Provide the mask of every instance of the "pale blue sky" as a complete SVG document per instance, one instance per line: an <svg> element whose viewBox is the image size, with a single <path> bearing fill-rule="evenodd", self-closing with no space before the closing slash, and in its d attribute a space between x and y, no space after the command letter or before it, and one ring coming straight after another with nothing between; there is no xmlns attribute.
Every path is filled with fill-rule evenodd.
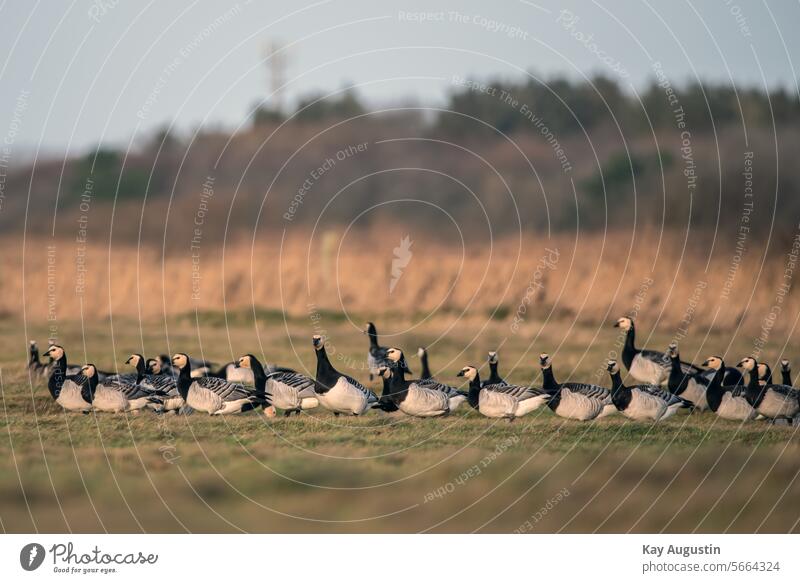
<svg viewBox="0 0 800 583"><path fill-rule="evenodd" d="M11 132L16 158L29 157L41 143L43 153L81 152L101 142L124 145L175 119L178 129L185 132L201 123L236 128L256 101L265 97L268 88L262 48L270 38L287 43L287 102L315 90L332 91L353 83L372 108L409 101L438 106L452 87L452 77L520 76L526 69L545 78L561 73L576 77L602 72L621 78L598 59L595 48L627 74L620 79L636 88L652 77L652 61L659 61L674 84L693 79L749 85L781 85L797 92L795 68L800 68L800 5L797 1L755 2L717 0L699 2L669 1L559 2L539 1L419 1L413 2L318 1L227 2L213 1L149 2L128 0L60 1L0 0L0 140ZM577 18L569 28L559 11L566 6ZM427 22L408 21L419 12L434 13ZM489 21L516 32L491 31ZM594 47L587 47L585 37L593 34Z"/></svg>

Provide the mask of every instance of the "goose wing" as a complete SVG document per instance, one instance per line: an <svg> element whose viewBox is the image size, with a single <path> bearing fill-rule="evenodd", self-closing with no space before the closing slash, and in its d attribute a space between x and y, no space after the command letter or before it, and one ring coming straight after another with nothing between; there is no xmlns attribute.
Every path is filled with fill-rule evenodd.
<svg viewBox="0 0 800 583"><path fill-rule="evenodd" d="M525 400L531 398L541 396L546 394L543 390L533 387L507 384L503 385L499 384L484 386L483 389L497 393L511 396L519 401Z"/></svg>
<svg viewBox="0 0 800 583"><path fill-rule="evenodd" d="M461 395L466 396L465 392L459 390L452 386L442 383L430 378L426 379L413 380L412 382L422 387L442 392L446 394L450 397Z"/></svg>
<svg viewBox="0 0 800 583"><path fill-rule="evenodd" d="M163 391L157 391L145 386L119 379L108 379L104 381L101 381L100 385L108 389L119 391L124 395L126 399L131 400L154 396L163 396L167 394Z"/></svg>
<svg viewBox="0 0 800 583"><path fill-rule="evenodd" d="M800 393L797 389L787 385L777 384L771 384L764 388L777 393L783 397L792 399L796 399L800 400Z"/></svg>
<svg viewBox="0 0 800 583"><path fill-rule="evenodd" d="M602 401L608 399L611 393L609 389L599 386L587 383L576 383L568 382L561 385L562 389L567 389L572 392L580 394L588 398Z"/></svg>
<svg viewBox="0 0 800 583"><path fill-rule="evenodd" d="M671 368L671 359L665 352L645 349L640 351L640 355L648 360L649 360L666 368ZM701 374L706 371L691 363L681 361L680 363L682 372L689 374Z"/></svg>
<svg viewBox="0 0 800 583"><path fill-rule="evenodd" d="M271 373L267 375L267 379L272 379L278 382L283 383L296 389L301 397L314 397L315 380L294 371L281 371Z"/></svg>
<svg viewBox="0 0 800 583"><path fill-rule="evenodd" d="M637 389L642 392L662 400L669 406L681 403L686 404L690 404L691 402L667 391L656 385L637 385L630 388Z"/></svg>
<svg viewBox="0 0 800 583"><path fill-rule="evenodd" d="M243 385L237 383L233 383L216 377L199 377L192 380L201 387L210 391L216 394L225 401L231 401L251 397L256 395L255 391Z"/></svg>

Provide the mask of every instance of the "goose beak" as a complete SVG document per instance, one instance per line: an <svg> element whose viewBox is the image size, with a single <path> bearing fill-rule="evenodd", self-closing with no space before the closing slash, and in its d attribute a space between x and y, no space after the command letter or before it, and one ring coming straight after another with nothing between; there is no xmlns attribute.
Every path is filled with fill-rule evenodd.
<svg viewBox="0 0 800 583"><path fill-rule="evenodd" d="M465 375L463 370L462 370L458 372L456 376L459 377L464 377Z"/></svg>
<svg viewBox="0 0 800 583"><path fill-rule="evenodd" d="M131 357L129 357L125 362L125 364L131 364Z"/></svg>
<svg viewBox="0 0 800 583"><path fill-rule="evenodd" d="M620 323L619 322L615 322L613 325L613 327L617 327L616 328L620 327Z"/></svg>
<svg viewBox="0 0 800 583"><path fill-rule="evenodd" d="M710 365L710 360L708 359L701 364L702 367L706 367Z"/></svg>
<svg viewBox="0 0 800 583"><path fill-rule="evenodd" d="M744 361L741 361L735 365L737 369L738 368L742 368L744 365Z"/></svg>

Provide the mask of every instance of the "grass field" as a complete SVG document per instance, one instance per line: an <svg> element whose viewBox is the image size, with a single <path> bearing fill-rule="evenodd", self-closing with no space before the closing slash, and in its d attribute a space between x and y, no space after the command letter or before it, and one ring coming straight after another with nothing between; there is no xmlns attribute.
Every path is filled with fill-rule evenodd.
<svg viewBox="0 0 800 583"><path fill-rule="evenodd" d="M4 531L215 532L516 532L673 532L783 532L800 530L800 441L795 428L757 422L741 425L706 415L682 415L659 425L634 424L618 417L587 424L565 421L543 409L514 423L491 421L465 409L443 419L422 420L373 412L362 418L336 418L318 410L287 419L254 414L226 418L64 414L50 399L43 381L30 382L25 366L26 336L46 345L48 327L0 319L0 365L3 369L0 427L0 525ZM367 341L354 324L337 314L326 314L313 326L306 317L286 321L275 314L261 314L257 324L245 313L229 320L213 313L146 322L59 323L58 335L72 362L90 360L102 368L121 366L130 351L152 353L183 351L222 362L248 351L289 366L313 369L312 328L325 327L336 366L366 382L362 367ZM607 327L570 327L562 322L528 323L512 337L506 321L472 322L441 317L428 321L424 328L402 332L407 321L378 320L385 344L399 345L410 354L421 344L431 346L431 364L437 377L456 383L455 373L466 363L483 363L486 350L500 346L502 372L513 381L528 382L536 375L536 355L544 350L554 355L556 377L607 382L601 364L619 345L618 331ZM683 357L696 361L724 350L732 340L726 335L712 335L699 342L689 338L681 344ZM749 353L753 338L742 335L732 341L727 360ZM666 347L668 335L641 336L649 346Z"/></svg>

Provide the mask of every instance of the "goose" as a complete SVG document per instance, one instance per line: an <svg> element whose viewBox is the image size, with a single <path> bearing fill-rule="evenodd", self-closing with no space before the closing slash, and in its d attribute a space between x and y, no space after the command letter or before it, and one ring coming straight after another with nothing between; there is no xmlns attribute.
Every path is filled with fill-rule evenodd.
<svg viewBox="0 0 800 583"><path fill-rule="evenodd" d="M773 380L772 369L768 364L764 363L757 363L758 377L758 381L761 386L773 384Z"/></svg>
<svg viewBox="0 0 800 583"><path fill-rule="evenodd" d="M143 386L121 379L112 379L100 380L95 365L90 363L83 366L81 370L83 375L87 377L94 411L117 413L129 411L135 412L152 405L162 405L166 392L148 389Z"/></svg>
<svg viewBox="0 0 800 583"><path fill-rule="evenodd" d="M431 378L408 381L405 380L405 372L407 368L403 351L397 348L387 348L387 359L392 363L389 368L392 372L391 392L395 393L400 384L397 380L399 372L399 378L402 383L410 383L416 386L444 393L448 400L448 406L450 411L455 411L459 406L467 401L467 394L456 389L456 388L437 381Z"/></svg>
<svg viewBox="0 0 800 583"><path fill-rule="evenodd" d="M88 380L84 374L71 375L67 374L67 357L63 347L56 345L51 345L45 353L54 362L50 368L50 376L48 382L48 389L53 399L65 410L88 413L92 407L92 400Z"/></svg>
<svg viewBox="0 0 800 583"><path fill-rule="evenodd" d="M691 408L693 403L662 389L659 385L647 384L628 386L624 385L620 375L620 369L616 360L609 360L607 366L612 382L612 400L617 409L625 416L636 421L662 421L672 416L681 408Z"/></svg>
<svg viewBox="0 0 800 583"><path fill-rule="evenodd" d="M481 385L479 371L473 366L465 366L456 376L466 378L469 382L468 403L483 415L490 418L506 418L510 422L539 408L549 400L550 395L537 388L514 385Z"/></svg>
<svg viewBox="0 0 800 583"><path fill-rule="evenodd" d="M450 412L449 399L446 393L422 386L414 381L404 379L404 371L398 366L389 367L381 366L376 371L378 375L389 380L389 394L381 397L380 408L387 411L385 405L389 405L388 410L395 408L410 416L427 418L446 415Z"/></svg>
<svg viewBox="0 0 800 583"><path fill-rule="evenodd" d="M758 373L759 369L757 361L751 357L745 357L737 366L749 373L749 380L746 387L745 397L758 414L770 419L791 419L800 413L800 391L789 386L769 383L763 385L759 384Z"/></svg>
<svg viewBox="0 0 800 583"><path fill-rule="evenodd" d="M723 384L727 368L722 358L718 356L711 356L702 364L713 372L711 381L706 389L706 398L709 409L724 419L736 421L753 420L757 414L745 397L746 388L740 384L729 386Z"/></svg>
<svg viewBox="0 0 800 583"><path fill-rule="evenodd" d="M249 385L255 385L254 371L250 369L239 365L237 361L231 361L219 367L216 371L212 371L208 376L225 379L232 382L236 382ZM297 373L293 369L282 367L267 363L262 366L266 374L278 372Z"/></svg>
<svg viewBox="0 0 800 583"><path fill-rule="evenodd" d="M670 392L688 400L694 404L695 410L702 411L708 408L708 404L706 396L706 390L716 372L716 370L710 377L706 374L693 374L684 372L681 367L677 343L671 343L668 348L667 353L671 361L671 366L667 386Z"/></svg>
<svg viewBox="0 0 800 583"><path fill-rule="evenodd" d="M428 354L427 349L423 347L419 347L417 353L421 363L422 370L420 375L420 379L432 379L433 377L430 371L429 367L428 358Z"/></svg>
<svg viewBox="0 0 800 583"><path fill-rule="evenodd" d="M49 356L49 362L44 366L46 367L43 373L46 377L49 377L56 359L53 358L49 349L56 345L54 341L50 338L48 349L44 354ZM77 376L81 375L82 365L71 365L67 364L64 370L68 376ZM98 378L101 380L105 380L116 375L116 373L98 370Z"/></svg>
<svg viewBox="0 0 800 583"><path fill-rule="evenodd" d="M154 391L160 391L165 393L162 405L158 410L165 412L177 411L184 407L185 403L178 390L176 378L172 376L150 372L146 363L157 363L156 359L148 359L147 362L141 354L134 353L126 360L126 364L133 366L136 370L136 374L135 383L148 389Z"/></svg>
<svg viewBox="0 0 800 583"><path fill-rule="evenodd" d="M378 408L386 412L395 412L399 410L397 406L391 398L391 380L392 376L391 369L385 366L383 367L379 367L378 372L382 380L383 386L382 392L378 402Z"/></svg>
<svg viewBox="0 0 800 583"><path fill-rule="evenodd" d="M625 341L622 353L622 360L632 377L638 381L649 384L660 385L667 381L671 365L671 361L665 353L653 350L639 349L635 347L635 328L633 320L627 317L620 317L614 325L626 332ZM696 374L701 373L701 369L689 363L681 362L681 367L684 372Z"/></svg>
<svg viewBox="0 0 800 583"><path fill-rule="evenodd" d="M35 340L30 340L28 368L32 376L47 376L48 368L46 364L41 362L38 346Z"/></svg>
<svg viewBox="0 0 800 583"><path fill-rule="evenodd" d="M543 391L549 395L548 406L556 415L569 419L586 421L605 416L617 411L611 397L611 392L606 388L591 384L570 382L564 383L557 383L552 368L552 358L543 352L540 356L540 364L543 376Z"/></svg>
<svg viewBox="0 0 800 583"><path fill-rule="evenodd" d="M782 359L781 364L782 384L788 386L793 386L791 378L791 370L789 361L786 359Z"/></svg>
<svg viewBox="0 0 800 583"><path fill-rule="evenodd" d="M312 341L316 354L317 362L315 391L319 404L331 411L337 416L342 413L350 415L361 415L369 408L378 405L378 399L375 394L353 378L338 372L331 364L326 353L324 336L314 334Z"/></svg>
<svg viewBox="0 0 800 583"><path fill-rule="evenodd" d="M369 381L373 380L373 373L381 366L390 366L386 359L386 352L387 348L379 345L376 327L373 322L367 322L364 332L369 338L370 344L367 357L369 371ZM411 371L405 363L405 372L411 375Z"/></svg>
<svg viewBox="0 0 800 583"><path fill-rule="evenodd" d="M492 385L505 385L509 384L499 375L498 369L499 361L498 353L495 351L490 351L488 354L488 362L490 370L490 374L489 378L483 381L483 384L487 386Z"/></svg>
<svg viewBox="0 0 800 583"><path fill-rule="evenodd" d="M211 415L220 415L241 413L269 404L267 396L262 392L258 392L240 384L212 377L191 377L191 362L189 356L184 353L177 353L172 358L172 363L179 371L177 382L178 390L187 405L193 409L205 412Z"/></svg>
<svg viewBox="0 0 800 583"><path fill-rule="evenodd" d="M301 410L316 408L319 404L314 389L314 380L297 372L282 371L267 373L258 359L253 354L245 354L238 359L235 365L251 371L257 392L267 394L272 406L284 411L284 416L289 417L292 412L299 414Z"/></svg>

